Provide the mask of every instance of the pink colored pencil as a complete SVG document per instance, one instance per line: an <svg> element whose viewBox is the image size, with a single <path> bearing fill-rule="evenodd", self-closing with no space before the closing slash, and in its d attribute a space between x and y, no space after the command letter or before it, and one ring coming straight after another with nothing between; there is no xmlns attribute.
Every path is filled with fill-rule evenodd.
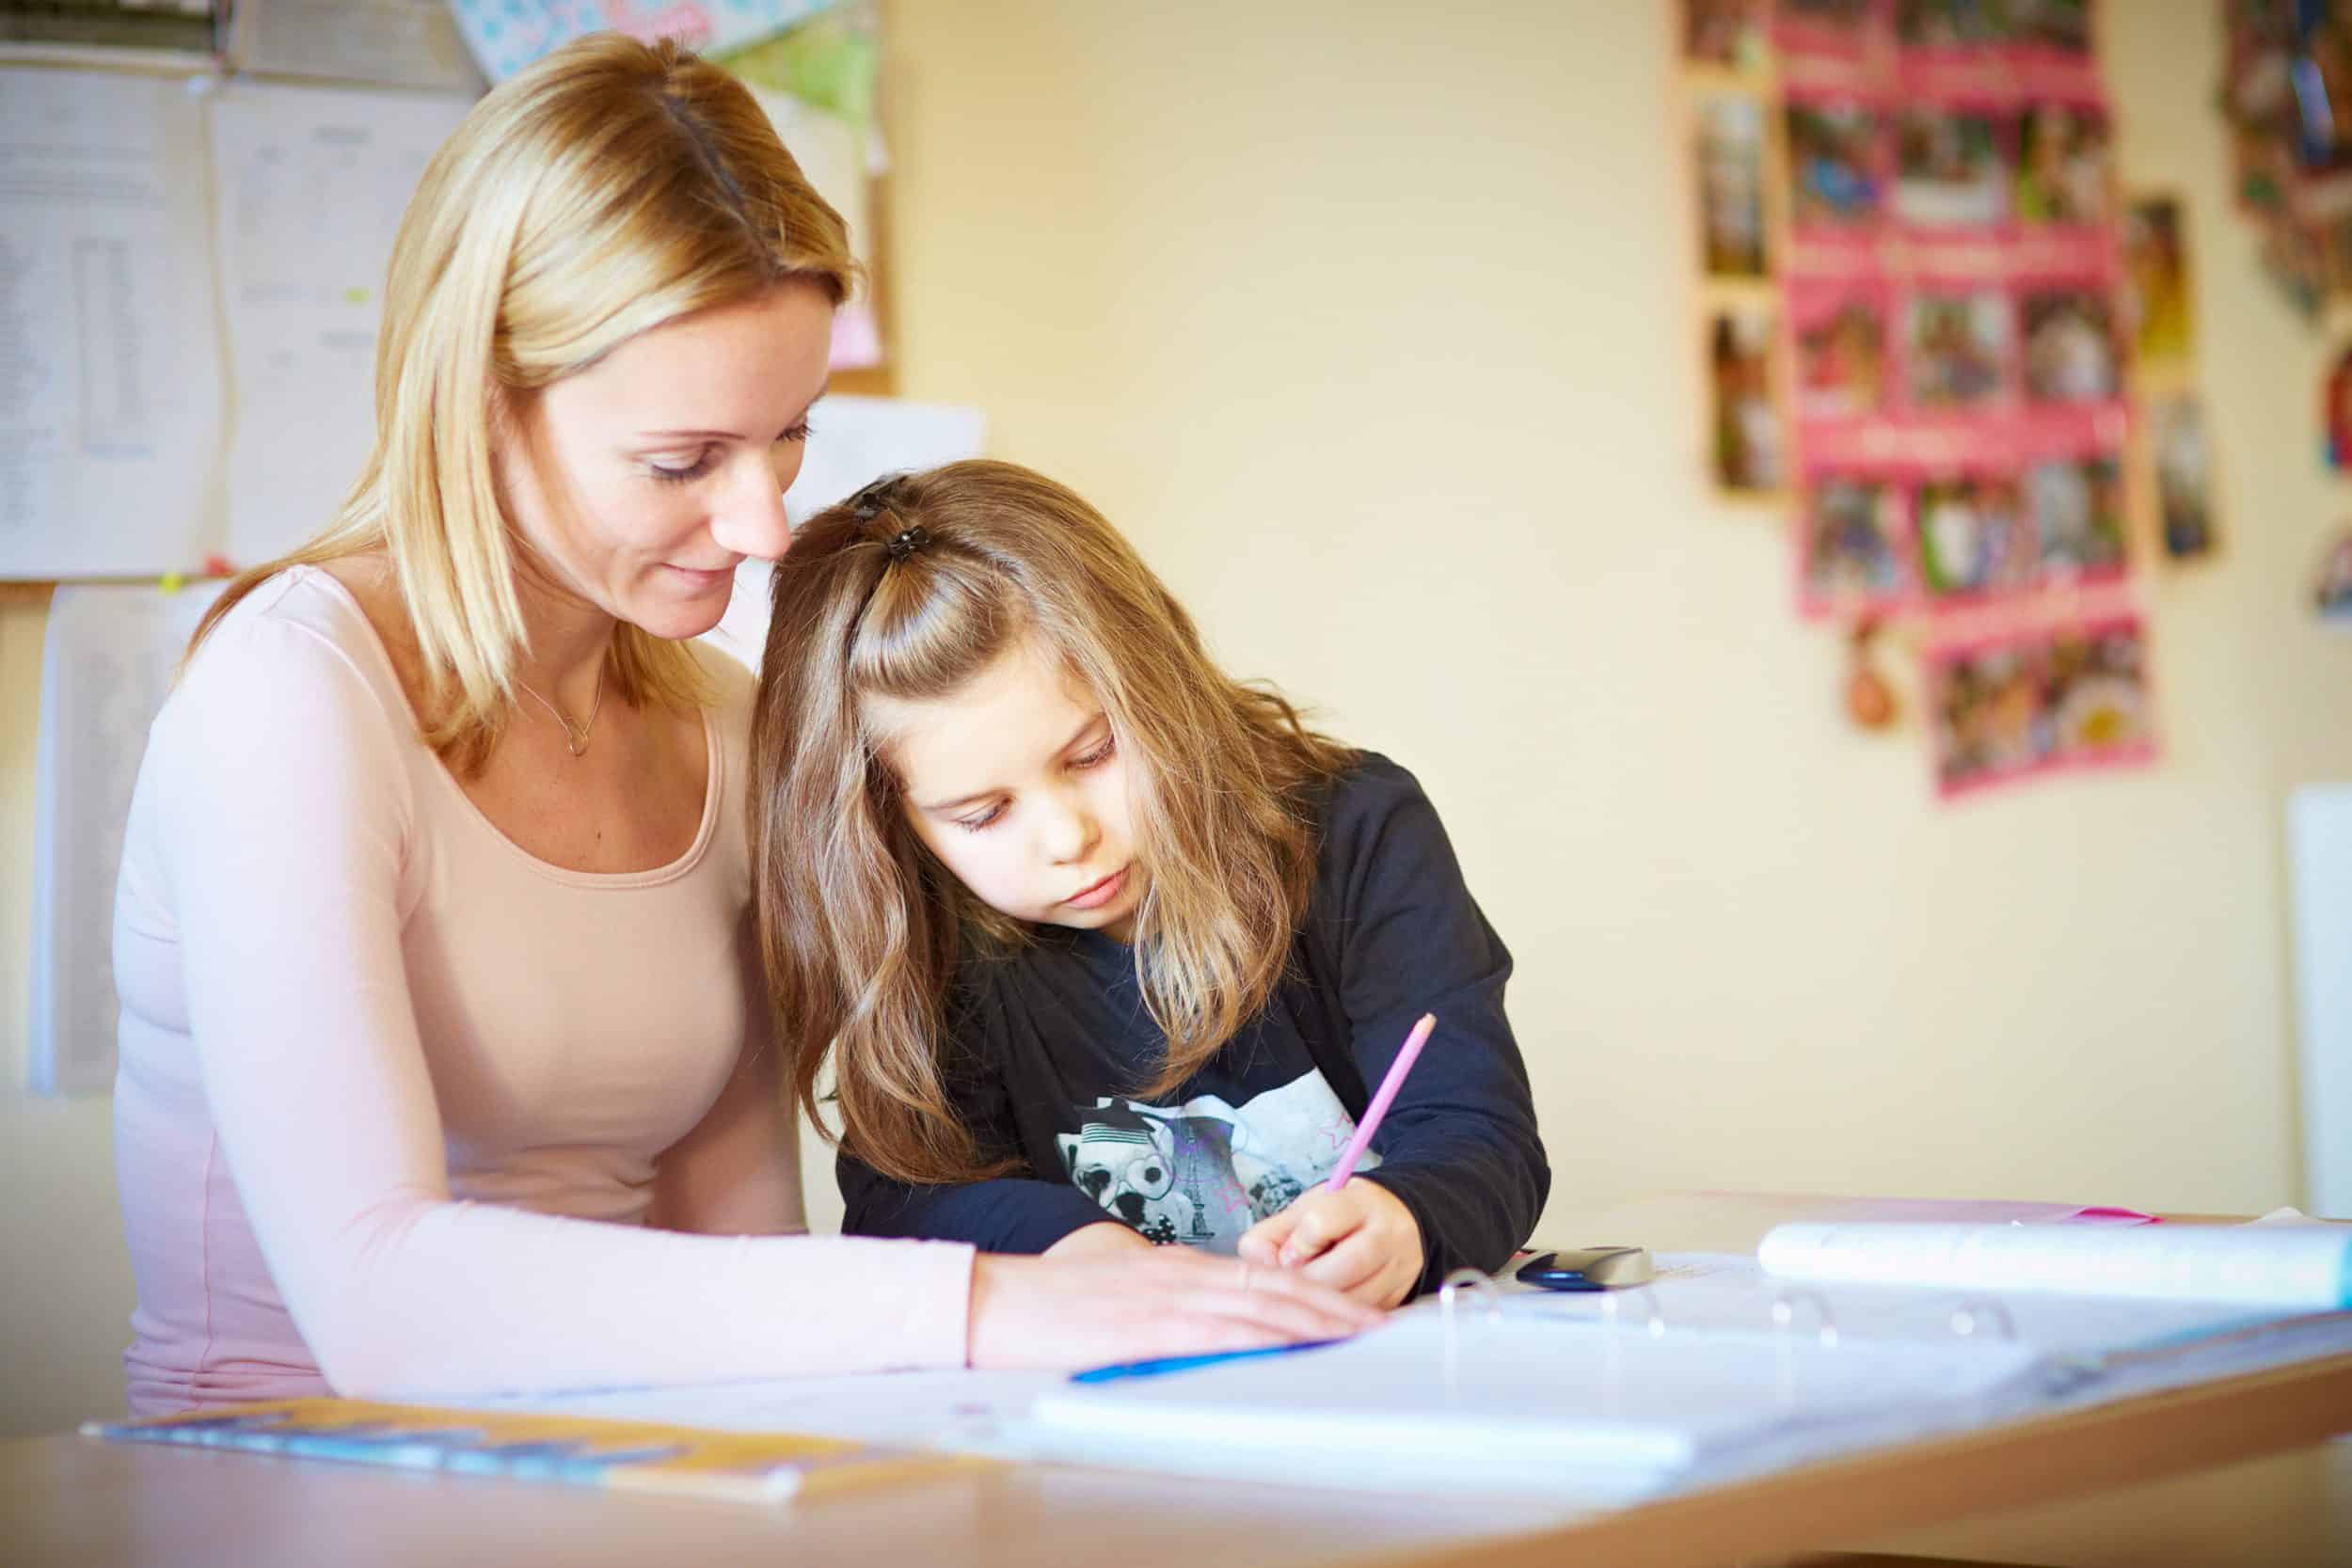
<svg viewBox="0 0 2352 1568"><path fill-rule="evenodd" d="M1435 1014L1424 1014L1413 1027L1377 1090L1339 1163L1324 1185L1327 1191L1337 1193L1343 1187L1366 1149L1436 1024Z"/></svg>

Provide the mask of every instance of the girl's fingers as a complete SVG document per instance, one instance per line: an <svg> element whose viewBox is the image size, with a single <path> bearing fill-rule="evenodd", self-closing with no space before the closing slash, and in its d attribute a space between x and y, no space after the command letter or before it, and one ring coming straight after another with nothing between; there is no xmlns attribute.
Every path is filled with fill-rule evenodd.
<svg viewBox="0 0 2352 1568"><path fill-rule="evenodd" d="M1370 1229L1358 1231L1299 1270L1302 1278L1352 1295L1397 1260L1394 1249Z"/></svg>

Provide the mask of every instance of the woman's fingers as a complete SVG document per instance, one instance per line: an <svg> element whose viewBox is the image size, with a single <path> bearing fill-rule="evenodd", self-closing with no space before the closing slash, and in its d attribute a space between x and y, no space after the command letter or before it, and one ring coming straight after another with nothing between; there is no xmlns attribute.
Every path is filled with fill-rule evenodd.
<svg viewBox="0 0 2352 1568"><path fill-rule="evenodd" d="M967 1344L968 1364L977 1367L1073 1367L1345 1337L1379 1321L1379 1313L1325 1286L1285 1272L1175 1249L1158 1249L1150 1255L1057 1259L981 1255L975 1261Z"/></svg>

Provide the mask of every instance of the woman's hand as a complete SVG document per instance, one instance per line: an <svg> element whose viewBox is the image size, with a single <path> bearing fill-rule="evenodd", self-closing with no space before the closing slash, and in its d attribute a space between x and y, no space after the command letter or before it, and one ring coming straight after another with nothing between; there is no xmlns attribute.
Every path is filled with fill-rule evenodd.
<svg viewBox="0 0 2352 1568"><path fill-rule="evenodd" d="M1135 1360L1255 1348L1350 1336L1381 1321L1378 1313L1301 1275L1178 1246L1155 1247L1136 1237L1140 1253L1089 1225L1057 1245L1056 1252L1037 1259L981 1253L975 1260L967 1335L967 1363L974 1368L1082 1368ZM1070 1254L1058 1250L1079 1236L1087 1241Z"/></svg>
<svg viewBox="0 0 2352 1568"><path fill-rule="evenodd" d="M1377 1182L1351 1179L1336 1194L1318 1184L1285 1209L1252 1227L1238 1242L1238 1256L1253 1265L1295 1272L1301 1277L1343 1292L1359 1303L1380 1308L1396 1307L1409 1295L1426 1263L1419 1225L1404 1203Z"/></svg>

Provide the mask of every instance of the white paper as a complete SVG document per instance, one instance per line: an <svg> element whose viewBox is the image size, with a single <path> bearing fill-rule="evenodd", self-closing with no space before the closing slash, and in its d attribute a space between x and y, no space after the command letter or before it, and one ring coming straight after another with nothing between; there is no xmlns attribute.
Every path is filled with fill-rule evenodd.
<svg viewBox="0 0 2352 1568"><path fill-rule="evenodd" d="M2352 1309L2352 1227L2169 1225L2119 1228L2017 1225L1789 1224L1766 1235L1757 1256L1766 1272L1784 1278L2024 1292L2038 1291L2214 1302L2301 1310Z"/></svg>
<svg viewBox="0 0 2352 1568"><path fill-rule="evenodd" d="M811 436L802 469L786 498L787 515L795 527L882 474L920 469L981 455L985 420L977 409L836 394L821 399L810 415ZM771 562L748 560L741 564L727 612L707 640L754 671L758 671L770 615Z"/></svg>
<svg viewBox="0 0 2352 1568"><path fill-rule="evenodd" d="M234 0L227 54L233 69L241 74L260 73L479 94L485 84L460 35L446 0Z"/></svg>
<svg viewBox="0 0 2352 1568"><path fill-rule="evenodd" d="M233 416L228 471L226 555L242 568L280 555L323 529L358 477L373 442L373 360L384 283L396 230L423 166L470 106L463 96L233 83L217 96L212 118L222 294L229 324Z"/></svg>
<svg viewBox="0 0 2352 1568"><path fill-rule="evenodd" d="M2319 1212L2352 1216L2352 785L2332 784L2299 786L2289 798L2287 819L2295 986L2296 994L2306 1205Z"/></svg>
<svg viewBox="0 0 2352 1568"><path fill-rule="evenodd" d="M183 81L84 71L0 70L0 578L157 575L200 563L215 518L213 504L222 423L218 342L207 229L202 106Z"/></svg>
<svg viewBox="0 0 2352 1568"><path fill-rule="evenodd" d="M223 586L210 581L172 594L146 585L63 586L54 594L47 621L37 747L31 993L30 1088L37 1093L100 1093L112 1089L119 1016L112 969L112 928L116 887L131 799L151 725L167 697L194 626Z"/></svg>
<svg viewBox="0 0 2352 1568"><path fill-rule="evenodd" d="M1658 1256L1655 1282L1643 1290L1581 1293L1513 1289L1502 1304L1506 1314L1649 1331L1654 1317L1662 1335L1785 1332L1847 1340L2011 1343L2042 1353L2087 1356L2234 1330L2255 1316L2240 1305L1872 1284L1799 1282L1772 1275L1752 1255L1665 1253ZM1775 1319L1775 1304L1785 1304L1786 1328Z"/></svg>
<svg viewBox="0 0 2352 1568"><path fill-rule="evenodd" d="M1389 1492L1539 1494L1575 1504L1622 1500L1668 1489L1700 1465L1723 1466L1751 1449L1798 1435L1807 1455L1964 1422L1974 1402L2023 1375L2035 1361L2031 1351L2010 1344L1857 1342L1832 1344L1761 1331L1674 1336L1463 1308L1451 1337L1440 1307L1424 1301L1360 1338L1324 1348L1228 1362L1184 1373L1060 1386L1033 1409L1032 1448L1039 1457L1167 1472Z"/></svg>
<svg viewBox="0 0 2352 1568"><path fill-rule="evenodd" d="M704 1430L797 1433L891 1445L1018 1456L1024 1451L1023 1424L1033 1399L1065 1381L1062 1373L949 1370L774 1380L672 1388L616 1389L556 1394L516 1394L461 1403L468 1407L674 1424Z"/></svg>

